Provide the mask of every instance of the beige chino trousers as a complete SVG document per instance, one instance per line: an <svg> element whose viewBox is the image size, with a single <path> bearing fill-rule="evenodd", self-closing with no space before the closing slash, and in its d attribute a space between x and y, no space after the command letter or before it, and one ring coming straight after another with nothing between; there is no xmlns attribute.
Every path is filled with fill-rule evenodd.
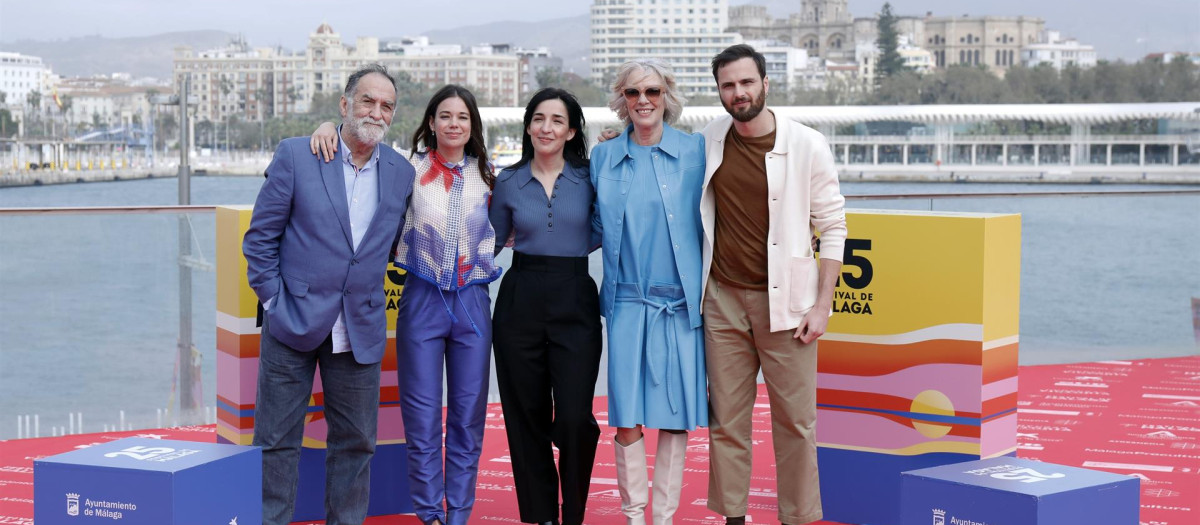
<svg viewBox="0 0 1200 525"><path fill-rule="evenodd" d="M788 524L808 523L822 518L815 437L817 352L817 342L806 344L793 338L794 330L770 332L768 293L729 286L710 277L704 301L704 324L710 407L710 471L707 508L728 517L746 516L752 464L752 421L757 390L757 376L761 367L769 396L776 468L779 521Z"/></svg>

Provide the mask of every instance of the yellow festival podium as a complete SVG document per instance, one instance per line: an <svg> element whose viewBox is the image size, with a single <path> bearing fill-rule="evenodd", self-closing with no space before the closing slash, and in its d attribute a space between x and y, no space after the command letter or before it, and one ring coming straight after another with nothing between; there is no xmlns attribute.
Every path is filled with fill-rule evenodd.
<svg viewBox="0 0 1200 525"><path fill-rule="evenodd" d="M216 215L217 303L217 426L218 442L250 446L253 436L262 309L247 281L247 264L242 252L242 241L251 219L252 206L218 207ZM403 272L390 265L384 282L387 299L388 339L382 366L376 454L372 462L372 487L368 512L371 516L412 512L410 499L396 495L409 493L405 444L399 401L395 340L395 309L403 284ZM324 515L326 424L323 413L323 390L317 373L306 417L294 521L321 520Z"/></svg>
<svg viewBox="0 0 1200 525"><path fill-rule="evenodd" d="M849 232L830 325L819 344L817 388L818 417L817 436L824 519L847 523L888 525L899 523L901 472L1016 453L1019 289L1021 234L1020 215L885 211L852 211L847 214Z"/></svg>

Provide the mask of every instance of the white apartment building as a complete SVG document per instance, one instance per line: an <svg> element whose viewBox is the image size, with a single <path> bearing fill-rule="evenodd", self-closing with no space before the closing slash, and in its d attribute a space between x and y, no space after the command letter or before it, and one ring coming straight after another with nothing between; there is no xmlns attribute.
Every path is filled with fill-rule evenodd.
<svg viewBox="0 0 1200 525"><path fill-rule="evenodd" d="M53 86L51 69L43 63L42 58L17 53L0 51L0 91L5 94L5 105L22 105L26 104L28 94L37 90L41 95L41 106L46 107L47 103L53 104L51 90Z"/></svg>
<svg viewBox="0 0 1200 525"><path fill-rule="evenodd" d="M876 70L880 56L880 51L875 40L856 41L855 48L855 62L857 66L856 72L853 76L853 84L866 91L873 91L875 82Z"/></svg>
<svg viewBox="0 0 1200 525"><path fill-rule="evenodd" d="M1021 51L1021 61L1027 67L1034 67L1041 64L1048 64L1060 71L1066 66L1071 65L1085 69L1093 67L1097 64L1097 56L1094 47L1090 45L1082 44L1074 38L1062 38L1060 31L1044 30L1038 42L1024 46Z"/></svg>
<svg viewBox="0 0 1200 525"><path fill-rule="evenodd" d="M788 44L776 41L765 41L757 40L745 42L764 56L766 63L766 72L770 82L770 89L774 92L778 91L785 93L798 86L803 86L808 70L811 65L808 54L805 49L793 47Z"/></svg>
<svg viewBox="0 0 1200 525"><path fill-rule="evenodd" d="M859 71L854 77L858 85L868 91L873 90L879 58L881 54L876 41L872 40L855 42L855 55ZM913 45L911 35L898 35L897 52L905 68L923 74L932 70L935 66L934 54L930 50Z"/></svg>
<svg viewBox="0 0 1200 525"><path fill-rule="evenodd" d="M515 106L519 103L520 75L519 59L514 55L496 53L505 46L474 46L465 54L460 46L433 46L423 37L411 38L381 46L377 37L358 37L355 46L345 46L340 35L327 24L322 24L310 37L306 50L291 53L275 48L251 48L244 40L236 40L224 48L196 53L189 47L175 48L174 68L176 83L185 75L191 75L191 92L199 98L198 118L215 122L233 116L246 121L256 121L308 111L315 94L340 94L350 73L373 62L386 66L392 73L405 72L415 81L434 87L451 83L463 85L471 89L481 105Z"/></svg>
<svg viewBox="0 0 1200 525"><path fill-rule="evenodd" d="M933 69L934 65L932 52L922 48L910 45L905 45L898 47L897 52L906 68L919 73L926 73Z"/></svg>
<svg viewBox="0 0 1200 525"><path fill-rule="evenodd" d="M594 82L607 88L621 65L630 60L642 58L656 58L671 63L676 76L677 88L686 96L717 96L717 91L711 72L711 58L728 46L743 41L740 34L725 32L729 17L728 0L593 0L590 14L591 30L591 77Z"/></svg>
<svg viewBox="0 0 1200 525"><path fill-rule="evenodd" d="M1146 60L1156 60L1168 64L1177 59L1184 59L1200 67L1200 52L1162 52L1160 53L1152 53L1148 54L1143 58Z"/></svg>
<svg viewBox="0 0 1200 525"><path fill-rule="evenodd" d="M168 94L173 92L173 87L132 83L127 75L116 74L110 76L80 77L60 80L57 88L60 98L65 104L63 109L64 117L69 126L76 128L98 125L105 127L128 126L147 123L152 117L152 105L149 99L149 93Z"/></svg>
<svg viewBox="0 0 1200 525"><path fill-rule="evenodd" d="M456 55L462 53L462 46L455 44L432 44L427 36L418 36L416 37L405 37L399 40L384 42L379 51L387 53L395 53L407 56L423 56Z"/></svg>

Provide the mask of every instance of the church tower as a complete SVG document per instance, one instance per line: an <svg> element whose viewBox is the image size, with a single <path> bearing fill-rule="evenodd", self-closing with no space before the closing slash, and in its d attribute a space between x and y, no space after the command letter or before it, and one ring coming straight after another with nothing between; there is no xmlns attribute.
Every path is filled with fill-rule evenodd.
<svg viewBox="0 0 1200 525"><path fill-rule="evenodd" d="M848 0L802 0L802 7L801 11L804 21L823 25L828 24L835 24L851 22L852 18L849 12L848 5Z"/></svg>

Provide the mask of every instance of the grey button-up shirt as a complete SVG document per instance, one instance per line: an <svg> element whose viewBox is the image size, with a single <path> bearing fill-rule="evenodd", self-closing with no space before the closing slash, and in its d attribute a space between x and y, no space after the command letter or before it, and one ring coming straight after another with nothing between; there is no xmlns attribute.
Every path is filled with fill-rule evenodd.
<svg viewBox="0 0 1200 525"><path fill-rule="evenodd" d="M587 166L576 167L567 162L555 182L549 198L543 186L532 174L532 163L527 163L517 169L507 169L500 172L495 184L489 216L496 234L496 254L501 251L511 234L514 234L514 250L525 254L567 257L579 257L587 255L599 246L599 234L592 229L592 218L595 195Z"/></svg>

